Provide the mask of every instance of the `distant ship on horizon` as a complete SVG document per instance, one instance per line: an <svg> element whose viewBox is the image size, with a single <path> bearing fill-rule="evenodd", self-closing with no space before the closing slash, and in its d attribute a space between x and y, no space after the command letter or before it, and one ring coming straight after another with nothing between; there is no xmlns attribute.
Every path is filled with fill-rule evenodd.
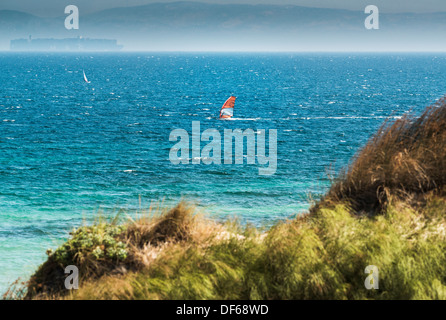
<svg viewBox="0 0 446 320"><path fill-rule="evenodd" d="M30 35L28 39L16 39L10 41L10 51L78 51L120 51L124 47L117 44L117 40L111 39L95 39L79 37L75 38L53 39L55 38L43 38L33 39Z"/></svg>

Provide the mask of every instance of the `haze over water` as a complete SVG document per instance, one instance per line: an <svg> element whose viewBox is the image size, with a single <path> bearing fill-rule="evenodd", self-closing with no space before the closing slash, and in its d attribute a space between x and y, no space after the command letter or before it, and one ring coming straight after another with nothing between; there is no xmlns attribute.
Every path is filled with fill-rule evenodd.
<svg viewBox="0 0 446 320"><path fill-rule="evenodd" d="M121 208L127 209L130 215L139 207L139 196L145 209L153 201L162 201L171 206L183 198L196 202L216 219L237 215L243 223L268 224L300 213L309 208L308 194L321 195L328 186L327 167L339 171L388 117L397 118L412 109L417 113L446 93L446 54L176 54L142 53L98 54L16 54L0 53L0 60L0 192L0 293L19 276L27 276L44 260L46 248L56 248L67 236L69 230L82 224L82 218L91 219L99 208L110 214ZM202 130L215 127L223 136L223 129L278 129L278 166L274 176L258 176L258 165L172 165L169 160L169 152L174 143L168 141L172 129L181 128L191 133L191 121L200 121ZM234 121L219 121L218 116L221 105L231 95L237 96ZM83 69L92 83L83 82Z"/></svg>

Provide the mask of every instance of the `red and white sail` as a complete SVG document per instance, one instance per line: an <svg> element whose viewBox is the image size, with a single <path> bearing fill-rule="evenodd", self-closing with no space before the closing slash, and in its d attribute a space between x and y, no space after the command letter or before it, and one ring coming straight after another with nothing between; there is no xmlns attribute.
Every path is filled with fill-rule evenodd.
<svg viewBox="0 0 446 320"><path fill-rule="evenodd" d="M220 119L225 119L233 117L234 112L234 108L236 97L232 96L231 97L227 99L227 100L222 107L220 113Z"/></svg>

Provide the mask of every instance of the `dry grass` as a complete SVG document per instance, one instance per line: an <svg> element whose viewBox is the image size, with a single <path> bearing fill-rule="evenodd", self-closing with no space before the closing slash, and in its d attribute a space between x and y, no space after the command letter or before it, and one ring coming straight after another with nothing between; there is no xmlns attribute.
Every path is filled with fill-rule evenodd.
<svg viewBox="0 0 446 320"><path fill-rule="evenodd" d="M80 281L98 279L106 275L114 277L141 270L150 266L165 249L180 243L203 247L209 246L211 242L230 237L224 226L208 220L196 213L196 207L183 201L175 207L169 210L152 209L152 207L140 217L118 226L115 221L106 222L99 220L92 226L81 228L72 232L69 240L55 252L50 254L47 261L40 267L27 283L27 293L25 298L46 298L65 293L64 280L66 276L63 269L70 264L78 267L80 275ZM12 287L7 296L11 297L17 293L23 294L22 286L18 291L16 286ZM119 245L122 255L121 259L116 253L116 245ZM96 254L98 249L102 250L102 255ZM116 254L108 255L109 251Z"/></svg>
<svg viewBox="0 0 446 320"><path fill-rule="evenodd" d="M126 232L123 236L129 242L138 247L143 247L148 244L156 246L162 243L182 241L188 240L191 236L192 226L193 226L195 217L193 215L195 209L182 201L178 206L172 209L165 214L157 217L144 217L129 226Z"/></svg>
<svg viewBox="0 0 446 320"><path fill-rule="evenodd" d="M430 107L418 118L406 116L389 126L385 123L378 132L358 154L346 172L340 176L314 211L331 203L348 202L356 212L376 213L384 211L390 196L414 203L420 201L424 204L423 195L434 190L440 193L444 191L446 184L446 102L444 98Z"/></svg>
<svg viewBox="0 0 446 320"><path fill-rule="evenodd" d="M175 207L169 210L161 210L160 213L145 215L135 221L131 221L127 225L126 231L122 234L122 238L126 243L129 250L129 259L127 259L127 264L132 266L131 270L138 270L148 267L165 249L180 243L187 243L196 246L204 247L209 245L214 241L218 241L226 231L223 225L217 223L207 219L202 215L196 212L197 208L189 203L182 201Z"/></svg>

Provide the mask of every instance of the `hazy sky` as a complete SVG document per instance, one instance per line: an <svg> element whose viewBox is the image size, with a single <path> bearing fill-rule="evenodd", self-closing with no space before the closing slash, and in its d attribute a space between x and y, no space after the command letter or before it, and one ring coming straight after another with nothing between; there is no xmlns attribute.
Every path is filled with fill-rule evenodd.
<svg viewBox="0 0 446 320"><path fill-rule="evenodd" d="M124 50L167 51L437 51L446 52L446 43L441 41L446 33L446 0L266 0L199 0L206 3L286 4L335 9L346 9L351 11L288 9L278 8L267 10L260 8L251 8L249 12L241 8L237 14L232 7L221 8L218 12L205 6L155 6L148 10L133 9L125 10L116 10L95 15L86 15L93 12L119 7L135 6L159 2L175 2L157 0L0 0L0 9L19 10L43 17L58 17L53 19L31 19L19 15L9 14L13 19L8 19L8 14L2 15L7 18L0 25L0 50L8 50L12 39L27 38L31 36L35 38L65 38L78 36L103 39L115 39L124 46ZM364 9L369 4L377 5L382 13L379 30L366 30L364 23L365 18ZM81 17L81 26L80 30L67 30L64 25L65 18L64 9L69 4L78 5ZM443 12L443 14L428 15L385 15L385 13L402 13L405 12L425 13L432 12ZM195 8L200 11L196 19ZM306 12L304 16L298 15ZM258 14L253 16L251 12Z"/></svg>
<svg viewBox="0 0 446 320"><path fill-rule="evenodd" d="M331 8L339 8L353 10L364 10L365 6L371 4L379 6L381 12L446 12L446 0L198 0L199 2L216 3L235 3L258 4L289 4L316 7ZM64 7L70 4L78 5L81 12L86 13L92 12L115 7L132 6L158 2L170 2L165 0L0 0L0 9L19 10L41 16L48 16L63 15Z"/></svg>

